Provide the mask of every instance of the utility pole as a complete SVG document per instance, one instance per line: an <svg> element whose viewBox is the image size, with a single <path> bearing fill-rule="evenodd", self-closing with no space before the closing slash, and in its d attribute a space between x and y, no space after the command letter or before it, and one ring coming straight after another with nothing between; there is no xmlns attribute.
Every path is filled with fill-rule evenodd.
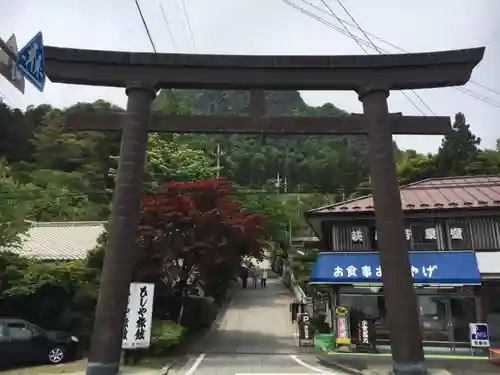
<svg viewBox="0 0 500 375"><path fill-rule="evenodd" d="M338 190L341 196L342 202L345 201L345 192L343 186L341 186Z"/></svg>
<svg viewBox="0 0 500 375"><path fill-rule="evenodd" d="M277 174L275 185L277 194L279 197L280 192L280 188L281 182L279 171Z"/></svg>
<svg viewBox="0 0 500 375"><path fill-rule="evenodd" d="M217 143L216 152L216 177L219 178L220 176L220 172L221 168L220 161L222 155L224 154L221 149L219 143Z"/></svg>

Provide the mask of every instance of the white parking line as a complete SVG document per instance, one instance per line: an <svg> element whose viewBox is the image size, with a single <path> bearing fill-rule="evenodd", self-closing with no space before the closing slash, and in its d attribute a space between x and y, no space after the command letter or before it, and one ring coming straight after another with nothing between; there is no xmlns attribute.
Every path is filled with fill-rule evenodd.
<svg viewBox="0 0 500 375"><path fill-rule="evenodd" d="M316 373L318 373L330 375L340 375L339 373L327 371L323 369L316 367L313 366L306 363L300 359L295 355L290 355L290 356L295 362L301 366L313 371Z"/></svg>
<svg viewBox="0 0 500 375"><path fill-rule="evenodd" d="M186 375L192 375L196 370L203 360L206 354L204 353L203 353L199 355L196 360L191 367L185 374Z"/></svg>

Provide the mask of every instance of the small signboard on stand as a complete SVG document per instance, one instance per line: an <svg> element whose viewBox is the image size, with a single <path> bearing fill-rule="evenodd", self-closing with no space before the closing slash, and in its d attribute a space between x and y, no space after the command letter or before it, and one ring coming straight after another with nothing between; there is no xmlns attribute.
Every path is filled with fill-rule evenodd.
<svg viewBox="0 0 500 375"><path fill-rule="evenodd" d="M351 340L350 334L349 313L347 307L339 306L335 308L336 334L335 343L338 347L342 346L346 346L350 348Z"/></svg>
<svg viewBox="0 0 500 375"><path fill-rule="evenodd" d="M487 323L469 323L469 334L471 350L471 354L474 355L475 349L479 348L488 349L490 346L490 338L489 331Z"/></svg>
<svg viewBox="0 0 500 375"><path fill-rule="evenodd" d="M360 351L376 352L375 339L375 325L373 319L362 318L358 321L357 326L357 337L356 350Z"/></svg>
<svg viewBox="0 0 500 375"><path fill-rule="evenodd" d="M310 323L310 319L309 315L306 311L305 313L299 313L298 316L299 343L299 347L314 347L314 335L311 329Z"/></svg>

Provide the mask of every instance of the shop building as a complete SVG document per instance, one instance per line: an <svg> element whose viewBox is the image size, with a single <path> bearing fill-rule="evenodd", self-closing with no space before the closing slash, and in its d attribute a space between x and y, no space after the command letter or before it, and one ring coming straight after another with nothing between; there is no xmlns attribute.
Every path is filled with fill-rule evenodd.
<svg viewBox="0 0 500 375"><path fill-rule="evenodd" d="M401 187L401 196L411 263L420 314L423 339L425 347L439 347L453 351L469 348L469 323L488 322L493 341L500 340L499 324L500 308L500 175L490 176L459 177L425 180ZM389 339L385 321L385 308L383 288L381 282L382 275L378 255L377 234L372 196L367 196L311 210L306 213L306 219L321 240L324 251L318 255L310 277L310 284L331 285L334 290L336 304L348 307L353 315L369 316L375 320L377 345L387 344Z"/></svg>

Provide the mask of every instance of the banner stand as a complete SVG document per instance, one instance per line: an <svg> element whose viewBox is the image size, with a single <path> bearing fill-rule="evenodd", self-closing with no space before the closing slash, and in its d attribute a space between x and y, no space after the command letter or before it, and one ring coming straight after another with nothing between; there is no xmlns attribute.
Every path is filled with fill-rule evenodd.
<svg viewBox="0 0 500 375"><path fill-rule="evenodd" d="M351 341L350 324L349 311L346 307L340 306L335 307L335 338L334 342L337 349L346 348L351 352Z"/></svg>

